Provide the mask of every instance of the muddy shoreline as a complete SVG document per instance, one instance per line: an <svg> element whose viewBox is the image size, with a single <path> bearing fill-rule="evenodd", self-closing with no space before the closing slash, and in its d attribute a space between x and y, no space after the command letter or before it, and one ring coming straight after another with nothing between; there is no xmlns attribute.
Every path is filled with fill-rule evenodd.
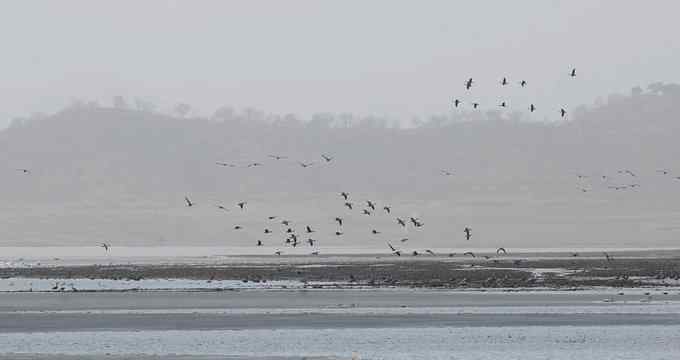
<svg viewBox="0 0 680 360"><path fill-rule="evenodd" d="M395 261L391 258L381 258L371 262L344 262L324 261L321 257L318 263L307 261L303 264L292 262L277 262L274 258L270 263L193 265L181 264L151 265L147 264L64 266L0 268L0 278L72 279L76 278L126 280L157 279L228 280L250 282L263 282L275 280L292 280L317 283L314 287L352 286L438 288L571 288L601 286L615 287L680 286L680 258L621 258L611 261L589 258L526 260L520 259L451 261L445 258L421 260Z"/></svg>

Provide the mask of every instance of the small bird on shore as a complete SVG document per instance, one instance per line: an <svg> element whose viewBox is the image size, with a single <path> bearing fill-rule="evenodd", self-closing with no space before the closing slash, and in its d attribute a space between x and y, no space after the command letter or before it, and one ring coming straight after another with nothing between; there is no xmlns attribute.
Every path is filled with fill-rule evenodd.
<svg viewBox="0 0 680 360"><path fill-rule="evenodd" d="M308 239L308 243L310 246L314 246L314 245L316 242L317 241L311 238Z"/></svg>
<svg viewBox="0 0 680 360"><path fill-rule="evenodd" d="M313 162L307 163L302 162L298 162L299 165L304 168L307 168L313 165L314 164Z"/></svg>
<svg viewBox="0 0 680 360"><path fill-rule="evenodd" d="M380 234L380 232L374 229L370 232L375 235Z"/></svg>
<svg viewBox="0 0 680 360"><path fill-rule="evenodd" d="M271 234L272 232L272 231L266 228L264 230L265 235L266 234Z"/></svg>
<svg viewBox="0 0 680 360"><path fill-rule="evenodd" d="M339 231L336 231L335 234L336 236L340 236L344 234L343 233Z"/></svg>
<svg viewBox="0 0 680 360"><path fill-rule="evenodd" d="M276 250L274 253L279 256L283 253L282 252L281 250Z"/></svg>
<svg viewBox="0 0 680 360"><path fill-rule="evenodd" d="M505 107L503 108L507 107L507 105L505 101L501 102L502 103L498 106L503 107Z"/></svg>
<svg viewBox="0 0 680 360"><path fill-rule="evenodd" d="M561 108L560 111L561 117L565 117L566 115L566 110L563 108Z"/></svg>
<svg viewBox="0 0 680 360"><path fill-rule="evenodd" d="M502 82L501 80L501 85L504 86L508 84L506 77L503 77Z"/></svg>
<svg viewBox="0 0 680 360"><path fill-rule="evenodd" d="M505 248L500 247L500 248L497 249L496 253L499 254L502 252L503 254L507 254L507 252Z"/></svg>
<svg viewBox="0 0 680 360"><path fill-rule="evenodd" d="M520 82L521 87L525 87L527 85L527 81L523 80Z"/></svg>
<svg viewBox="0 0 680 360"><path fill-rule="evenodd" d="M238 225L236 225L235 227L234 225L234 230L238 230L242 229L242 226Z"/></svg>

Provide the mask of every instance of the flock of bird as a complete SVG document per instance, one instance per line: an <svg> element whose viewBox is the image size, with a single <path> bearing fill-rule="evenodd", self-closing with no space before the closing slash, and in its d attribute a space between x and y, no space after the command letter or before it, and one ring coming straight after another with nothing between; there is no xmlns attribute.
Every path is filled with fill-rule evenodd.
<svg viewBox="0 0 680 360"><path fill-rule="evenodd" d="M475 82L472 78L468 78L464 83L465 89L468 91L472 89ZM453 106L457 108L465 103L461 100L456 97L453 101ZM504 87L510 84L507 77L503 77L499 82L500 86ZM502 100L498 105L499 107L503 108L507 108L510 106L506 100ZM535 112L537 108L534 103L530 103L527 108L531 113ZM567 114L567 110L563 108L559 108L560 117L564 118ZM521 88L525 88L528 84L527 80L522 80L518 82L518 83ZM574 78L576 77L576 69L573 67L569 73L569 77ZM479 108L480 103L475 101L470 102L474 110Z"/></svg>

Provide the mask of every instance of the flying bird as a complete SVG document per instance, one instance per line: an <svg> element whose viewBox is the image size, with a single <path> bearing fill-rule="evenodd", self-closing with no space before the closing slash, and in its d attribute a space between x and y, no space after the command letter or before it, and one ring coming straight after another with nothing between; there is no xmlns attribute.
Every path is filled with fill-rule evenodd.
<svg viewBox="0 0 680 360"><path fill-rule="evenodd" d="M470 240L471 236L471 229L469 227L465 227L464 231L466 235L466 240Z"/></svg>
<svg viewBox="0 0 680 360"><path fill-rule="evenodd" d="M274 159L277 160L287 159L287 157L286 156L274 155L269 155L269 157Z"/></svg>
<svg viewBox="0 0 680 360"><path fill-rule="evenodd" d="M561 108L560 111L561 117L565 117L566 115L566 110L563 108Z"/></svg>
<svg viewBox="0 0 680 360"><path fill-rule="evenodd" d="M399 241L403 243L408 241L410 239L406 238L401 238L403 239L399 239L401 240Z"/></svg>
<svg viewBox="0 0 680 360"><path fill-rule="evenodd" d="M298 163L301 167L306 168L311 166L315 163L314 162L306 163L302 162L298 162Z"/></svg>
<svg viewBox="0 0 680 360"><path fill-rule="evenodd" d="M105 243L101 243L99 246L104 248L106 252L108 252L111 246L110 244Z"/></svg>
<svg viewBox="0 0 680 360"><path fill-rule="evenodd" d="M445 170L440 170L441 174L447 176L451 176L455 174L451 171Z"/></svg>
<svg viewBox="0 0 680 360"><path fill-rule="evenodd" d="M277 218L277 216L270 216L269 215L268 220L273 220Z"/></svg>
<svg viewBox="0 0 680 360"><path fill-rule="evenodd" d="M475 102L473 103L472 104L474 109L478 109L477 108L479 105L480 104Z"/></svg>
<svg viewBox="0 0 680 360"><path fill-rule="evenodd" d="M323 154L320 156L327 162L331 162L329 161L333 160L333 157Z"/></svg>
<svg viewBox="0 0 680 360"><path fill-rule="evenodd" d="M387 243L387 244L393 253L398 256L401 256L401 251L396 249L397 248L395 248L389 243Z"/></svg>
<svg viewBox="0 0 680 360"><path fill-rule="evenodd" d="M503 107L505 107L503 108L507 107L507 105L505 101L501 102L502 103L498 106Z"/></svg>
<svg viewBox="0 0 680 360"><path fill-rule="evenodd" d="M370 217L371 213L369 210L365 209L363 209L363 214L368 215L369 215Z"/></svg>
<svg viewBox="0 0 680 360"><path fill-rule="evenodd" d="M533 104L531 104L529 108L530 112L534 112L536 109L535 105Z"/></svg>
<svg viewBox="0 0 680 360"><path fill-rule="evenodd" d="M236 167L236 165L228 163L220 162L216 162L216 164L224 167Z"/></svg>
<svg viewBox="0 0 680 360"><path fill-rule="evenodd" d="M458 107L460 105L461 101L458 99L456 99L452 102L454 103L454 107Z"/></svg>
<svg viewBox="0 0 680 360"><path fill-rule="evenodd" d="M397 223L403 227L406 227L406 224L404 220L399 218L396 218Z"/></svg>
<svg viewBox="0 0 680 360"><path fill-rule="evenodd" d="M242 229L242 226L238 225L236 225L235 227L234 225L234 230L238 230Z"/></svg>
<svg viewBox="0 0 680 360"><path fill-rule="evenodd" d="M241 202L237 203L237 206L242 210L244 210L244 208L247 203L248 202Z"/></svg>
<svg viewBox="0 0 680 360"><path fill-rule="evenodd" d="M246 166L249 168L253 167L257 167L262 166L262 164L257 162L253 162L255 163L252 163Z"/></svg>
<svg viewBox="0 0 680 360"><path fill-rule="evenodd" d="M342 226L343 222L342 218L338 217L336 217L335 220L338 224L340 226Z"/></svg>
<svg viewBox="0 0 680 360"><path fill-rule="evenodd" d="M428 249L427 249L424 251L434 256L436 255L432 250Z"/></svg>
<svg viewBox="0 0 680 360"><path fill-rule="evenodd" d="M391 212L391 208L388 206L384 206L383 209L386 213L390 214Z"/></svg>
<svg viewBox="0 0 680 360"><path fill-rule="evenodd" d="M340 194L344 199L346 201L348 200L349 194L346 192L341 192Z"/></svg>
<svg viewBox="0 0 680 360"><path fill-rule="evenodd" d="M217 209L218 208L225 211L229 211L227 208L222 205L217 205Z"/></svg>
<svg viewBox="0 0 680 360"><path fill-rule="evenodd" d="M470 78L465 82L465 86L468 91L472 86L473 82L473 80L474 79Z"/></svg>
<svg viewBox="0 0 680 360"><path fill-rule="evenodd" d="M572 77L575 77L576 75L576 70L577 69L573 68L570 73L571 78Z"/></svg>
<svg viewBox="0 0 680 360"><path fill-rule="evenodd" d="M506 77L503 77L502 82L501 80L501 85L505 86L506 85L508 84Z"/></svg>
<svg viewBox="0 0 680 360"><path fill-rule="evenodd" d="M266 228L264 230L265 235L266 234L271 234L272 232L272 231Z"/></svg>
<svg viewBox="0 0 680 360"><path fill-rule="evenodd" d="M345 202L345 204L343 204L351 210L353 209L353 204L350 202Z"/></svg>
<svg viewBox="0 0 680 360"><path fill-rule="evenodd" d="M190 207L194 206L194 203L192 202L191 201L188 197L189 196L185 196L185 202L188 204L185 206Z"/></svg>
<svg viewBox="0 0 680 360"><path fill-rule="evenodd" d="M263 244L261 240L258 240L257 242L257 246L263 246Z"/></svg>
<svg viewBox="0 0 680 360"><path fill-rule="evenodd" d="M315 231L313 230L312 230L310 226L306 226L306 232L308 233L312 233Z"/></svg>
<svg viewBox="0 0 680 360"><path fill-rule="evenodd" d="M374 229L370 232L375 235L380 234L380 232Z"/></svg>
<svg viewBox="0 0 680 360"><path fill-rule="evenodd" d="M28 169L23 168L20 168L16 169L16 170L25 174L31 173L30 172L30 170Z"/></svg>
<svg viewBox="0 0 680 360"><path fill-rule="evenodd" d="M365 201L367 202L367 206L371 208L373 210L375 210L375 204L373 203L369 200Z"/></svg>
<svg viewBox="0 0 680 360"><path fill-rule="evenodd" d="M523 79L520 83L521 87L525 87L527 84L528 83L524 80Z"/></svg>

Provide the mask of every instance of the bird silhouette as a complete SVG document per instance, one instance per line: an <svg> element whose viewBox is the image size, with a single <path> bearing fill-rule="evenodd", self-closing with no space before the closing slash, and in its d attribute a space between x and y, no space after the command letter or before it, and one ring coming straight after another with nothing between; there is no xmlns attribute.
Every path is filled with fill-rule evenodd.
<svg viewBox="0 0 680 360"><path fill-rule="evenodd" d="M529 108L530 112L534 112L536 109L535 105L533 104L531 104Z"/></svg>
<svg viewBox="0 0 680 360"><path fill-rule="evenodd" d="M308 233L312 233L315 231L313 230L312 230L310 226L306 226L306 232Z"/></svg>
<svg viewBox="0 0 680 360"><path fill-rule="evenodd" d="M473 103L472 104L474 109L477 109L479 105L480 104L475 102Z"/></svg>
<svg viewBox="0 0 680 360"><path fill-rule="evenodd" d="M190 207L194 206L194 203L192 202L191 201L188 197L189 196L185 196L185 201L187 205L185 206Z"/></svg>
<svg viewBox="0 0 680 360"><path fill-rule="evenodd" d="M465 86L468 91L472 86L473 82L473 80L474 79L470 78L465 82Z"/></svg>
<svg viewBox="0 0 680 360"><path fill-rule="evenodd" d="M507 252L505 248L500 247L500 249L499 247L496 251L497 254L500 254L502 252L505 254L507 254Z"/></svg>
<svg viewBox="0 0 680 360"><path fill-rule="evenodd" d="M454 103L454 107L458 107L461 103L462 102L458 99L456 99L452 102Z"/></svg>
<svg viewBox="0 0 680 360"><path fill-rule="evenodd" d="M521 87L525 87L527 84L528 83L524 80L523 79L520 83Z"/></svg>
<svg viewBox="0 0 680 360"><path fill-rule="evenodd" d="M322 154L321 157L327 162L329 162L333 160L333 157L327 156L329 155Z"/></svg>
<svg viewBox="0 0 680 360"><path fill-rule="evenodd" d="M29 174L30 172L30 170L28 169L23 168L20 168L16 169L16 170L25 174Z"/></svg>
<svg viewBox="0 0 680 360"><path fill-rule="evenodd" d="M380 234L380 232L374 229L370 232L375 235Z"/></svg>
<svg viewBox="0 0 680 360"><path fill-rule="evenodd" d="M274 155L269 155L269 157L274 159L276 160L280 160L287 159L287 157L286 156Z"/></svg>
<svg viewBox="0 0 680 360"><path fill-rule="evenodd" d="M345 202L345 204L343 204L351 210L353 209L353 204L350 202Z"/></svg>
<svg viewBox="0 0 680 360"><path fill-rule="evenodd" d="M370 217L371 213L369 210L365 209L363 209L363 214L368 215L369 215Z"/></svg>
<svg viewBox="0 0 680 360"><path fill-rule="evenodd" d="M271 234L272 232L272 231L266 228L264 230L265 235L266 234Z"/></svg>
<svg viewBox="0 0 680 360"><path fill-rule="evenodd" d="M397 248L395 248L389 243L387 243L387 244L393 253L398 256L401 256L401 251L396 249Z"/></svg>
<svg viewBox="0 0 680 360"><path fill-rule="evenodd" d="M274 253L279 256L283 253L282 252L281 250L276 250Z"/></svg>
<svg viewBox="0 0 680 360"><path fill-rule="evenodd" d="M336 236L340 236L344 234L343 233L339 231L336 231L335 234Z"/></svg>
<svg viewBox="0 0 680 360"><path fill-rule="evenodd" d="M399 239L401 240L399 241L403 243L408 241L410 239L406 238L401 238L403 239Z"/></svg>
<svg viewBox="0 0 680 360"><path fill-rule="evenodd" d="M317 240L315 240L311 238L309 238L308 241L307 241L310 246L314 246L314 245L316 241Z"/></svg>
<svg viewBox="0 0 680 360"><path fill-rule="evenodd" d="M348 200L349 194L346 192L341 192L340 194L344 199L346 201Z"/></svg>
<svg viewBox="0 0 680 360"><path fill-rule="evenodd" d="M505 107L503 108L507 107L507 105L505 101L501 102L502 103L498 106L503 107Z"/></svg>
<svg viewBox="0 0 680 360"><path fill-rule="evenodd" d="M504 78L501 80L501 85L503 85L504 86L508 84L506 77L502 77Z"/></svg>
<svg viewBox="0 0 680 360"><path fill-rule="evenodd" d="M471 229L469 227L465 227L464 231L466 235L466 240L470 240L471 236Z"/></svg>
<svg viewBox="0 0 680 360"><path fill-rule="evenodd" d="M290 225L290 221L288 220L283 220L282 219L281 224L285 226L289 226Z"/></svg>
<svg viewBox="0 0 680 360"><path fill-rule="evenodd" d="M269 215L268 220L273 220L277 218L277 216L270 216Z"/></svg>
<svg viewBox="0 0 680 360"><path fill-rule="evenodd" d="M234 225L234 230L238 230L242 229L242 226L238 225L236 225L235 227Z"/></svg>
<svg viewBox="0 0 680 360"><path fill-rule="evenodd" d="M375 204L369 200L366 201L368 207L372 209L373 210L375 210Z"/></svg>
<svg viewBox="0 0 680 360"><path fill-rule="evenodd" d="M217 209L218 208L225 211L229 211L227 208L222 205L217 205Z"/></svg>
<svg viewBox="0 0 680 360"><path fill-rule="evenodd" d="M434 256L436 255L432 250L428 249L427 249L424 251Z"/></svg>
<svg viewBox="0 0 680 360"><path fill-rule="evenodd" d="M383 209L387 214L390 214L391 212L391 208L388 206L384 206Z"/></svg>
<svg viewBox="0 0 680 360"><path fill-rule="evenodd" d="M336 217L335 220L338 224L340 226L344 225L343 224L343 219L339 217Z"/></svg>
<svg viewBox="0 0 680 360"><path fill-rule="evenodd" d="M261 240L258 240L257 242L257 246L263 246L263 244Z"/></svg>
<svg viewBox="0 0 680 360"><path fill-rule="evenodd" d="M236 165L228 163L220 162L216 162L216 164L224 167L236 167Z"/></svg>
<svg viewBox="0 0 680 360"><path fill-rule="evenodd" d="M405 221L399 218L396 218L397 223L403 227L406 227L406 225Z"/></svg>
<svg viewBox="0 0 680 360"><path fill-rule="evenodd" d="M104 248L106 252L108 252L111 246L110 245L110 244L105 243L101 243L100 246Z"/></svg>
<svg viewBox="0 0 680 360"><path fill-rule="evenodd" d="M415 250L413 250L412 254L413 256L417 256L420 254Z"/></svg>
<svg viewBox="0 0 680 360"><path fill-rule="evenodd" d="M262 166L262 164L257 162L253 162L255 163L252 163L246 166L249 168L253 167L257 167Z"/></svg>
<svg viewBox="0 0 680 360"><path fill-rule="evenodd" d="M247 203L248 202L241 202L237 203L237 206L242 210L244 210L244 208Z"/></svg>
<svg viewBox="0 0 680 360"><path fill-rule="evenodd" d="M571 78L572 77L576 77L576 70L577 69L573 68L570 73Z"/></svg>
<svg viewBox="0 0 680 360"><path fill-rule="evenodd" d="M560 112L561 117L565 117L566 115L566 111L563 107L562 109L561 107Z"/></svg>

